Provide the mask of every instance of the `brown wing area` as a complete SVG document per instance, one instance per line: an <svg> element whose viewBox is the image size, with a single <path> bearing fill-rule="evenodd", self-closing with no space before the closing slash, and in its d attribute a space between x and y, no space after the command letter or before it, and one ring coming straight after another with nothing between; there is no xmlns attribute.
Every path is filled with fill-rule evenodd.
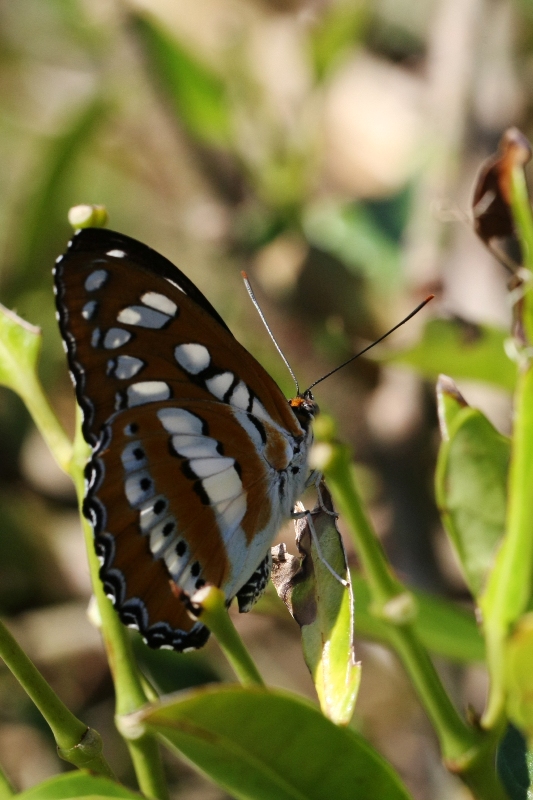
<svg viewBox="0 0 533 800"><path fill-rule="evenodd" d="M116 393L137 381L164 381L172 384L173 400L213 399L207 390L179 367L174 356L174 348L181 343L197 343L205 346L210 354L212 367L221 372L230 371L239 379L243 380L261 402L273 420L296 436L301 435L300 427L279 387L255 359L216 318L168 280L146 269L136 260L106 254L74 250L66 252L56 269L57 304L62 333L67 345L71 369L75 377L78 399L85 413L84 433L92 442L96 441L102 427L116 409ZM123 309L138 305L142 296L148 292L156 292L170 299L179 308L176 316L162 329L154 329L118 322L117 317ZM141 371L129 380L119 379L109 372L109 360L123 355L140 359L144 365ZM124 329L131 337L127 343L113 349L104 347L105 334L112 328ZM101 287L87 291L86 280L96 272L106 273ZM90 318L87 314L87 303L92 304ZM135 243L141 253L149 249ZM181 274L176 268L176 277Z"/></svg>

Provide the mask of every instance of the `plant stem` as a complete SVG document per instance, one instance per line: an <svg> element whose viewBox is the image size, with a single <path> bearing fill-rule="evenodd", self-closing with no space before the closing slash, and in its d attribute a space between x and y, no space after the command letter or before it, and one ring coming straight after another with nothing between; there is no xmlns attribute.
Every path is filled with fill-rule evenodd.
<svg viewBox="0 0 533 800"><path fill-rule="evenodd" d="M224 593L219 589L213 586L207 586L196 593L193 598L193 603L198 603L201 610L201 619L214 634L220 646L235 672L242 686L264 686L263 680L235 627L227 611Z"/></svg>
<svg viewBox="0 0 533 800"><path fill-rule="evenodd" d="M531 348L533 344L533 291L531 279L524 283L524 295L520 305L521 319L526 336L525 360L518 378L515 396L515 413L512 438L512 451L509 477L506 534L480 603L483 613L487 645L487 652L491 683L488 703L483 719L483 726L490 728L497 724L503 712L505 700L505 669L506 639L511 627L525 610L531 594L533 559L533 455L533 367L531 363ZM526 268L533 268L533 221L523 166L519 163L511 170L511 201L513 216L520 238Z"/></svg>
<svg viewBox="0 0 533 800"><path fill-rule="evenodd" d="M75 717L57 696L5 626L0 621L0 656L39 710L52 730L61 757L79 767L86 767L99 774L113 777L113 773L102 755L102 746L100 736Z"/></svg>
<svg viewBox="0 0 533 800"><path fill-rule="evenodd" d="M68 438L49 404L37 375L32 372L25 375L24 385L20 387L20 394L33 419L36 426L46 442L51 452L61 469L68 473L72 456L72 446Z"/></svg>

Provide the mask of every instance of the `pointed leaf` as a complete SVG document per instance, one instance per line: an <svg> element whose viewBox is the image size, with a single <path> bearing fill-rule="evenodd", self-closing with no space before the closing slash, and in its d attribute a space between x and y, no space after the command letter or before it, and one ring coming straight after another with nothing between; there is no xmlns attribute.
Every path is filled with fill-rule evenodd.
<svg viewBox="0 0 533 800"><path fill-rule="evenodd" d="M27 322L0 304L0 382L23 396L29 377L33 375L36 369L41 346L41 330Z"/></svg>
<svg viewBox="0 0 533 800"><path fill-rule="evenodd" d="M481 412L468 406L457 412L449 428L449 440L442 443L439 454L436 473L436 494L444 525L457 553L465 579L473 595L478 596L483 588L487 574L493 562L496 548L505 531L507 492L507 479L510 456L510 441L496 430Z"/></svg>
<svg viewBox="0 0 533 800"><path fill-rule="evenodd" d="M433 319L426 325L422 339L413 347L380 356L378 361L411 365L425 376L433 378L443 373L456 379L461 378L483 381L512 391L516 385L517 372L516 365L505 355L504 344L509 335L505 331L483 325L474 325L457 319L451 320Z"/></svg>
<svg viewBox="0 0 533 800"><path fill-rule="evenodd" d="M439 425L443 441L449 441L449 430L453 421L461 409L469 405L459 391L452 379L445 375L439 375L436 388Z"/></svg>
<svg viewBox="0 0 533 800"><path fill-rule="evenodd" d="M409 794L390 766L353 730L334 725L307 701L284 692L255 688L226 686L218 688L212 687L172 697L153 709L132 716L191 761L226 791L239 800L323 800L328 797L337 800L367 800L374 797L383 800L408 800Z"/></svg>
<svg viewBox="0 0 533 800"><path fill-rule="evenodd" d="M315 536L311 534L307 517L296 521L296 542L303 559L296 572L290 559L274 559L273 581L280 596L301 628L304 658L313 678L323 713L336 724L347 724L351 718L359 689L361 666L355 661L353 636L354 620L353 596L351 585L345 586L338 579L349 580L345 551L334 517L329 513L333 508L330 496L323 483L320 490L324 509L319 505L311 512ZM340 577L333 575L327 565Z"/></svg>
<svg viewBox="0 0 533 800"><path fill-rule="evenodd" d="M85 771L78 771L56 776L15 796L20 800L69 800L73 798L80 798L80 800L107 800L107 798L126 798L126 800L141 800L141 795L133 792L125 787L109 779L92 775Z"/></svg>

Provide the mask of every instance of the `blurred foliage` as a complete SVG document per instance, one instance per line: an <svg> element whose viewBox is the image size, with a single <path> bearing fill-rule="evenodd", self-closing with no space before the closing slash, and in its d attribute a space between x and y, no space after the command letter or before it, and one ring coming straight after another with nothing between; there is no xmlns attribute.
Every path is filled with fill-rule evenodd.
<svg viewBox="0 0 533 800"><path fill-rule="evenodd" d="M448 3L358 2L239 2L222 0L208 4L63 0L0 2L0 233L2 302L44 331L40 375L63 422L73 428L73 400L55 321L50 269L69 236L67 209L78 202L106 204L112 227L141 239L171 258L206 292L234 331L284 387L291 385L239 283L239 269L249 270L266 313L297 374L313 381L389 327L435 287L446 319L431 320L417 344L389 351L374 362L360 361L320 387L319 403L339 417L341 433L374 469L376 515L400 520L386 531L393 555L406 530L417 530L421 540L434 537L434 519L405 518L393 507L395 488L380 455L390 419L381 411L382 429L365 418L377 385L386 385L387 363L411 365L430 380L439 372L496 385L507 393L515 386L516 366L503 352L507 331L503 280L481 252L464 249L464 226L443 222L435 231L419 210L445 199L462 211L473 170L506 124L519 123L530 134L530 80L533 18L528 0L485 3L473 52L454 54L460 35L448 37L448 65L465 59L464 104L447 108L448 96L433 97L437 9ZM85 595L79 575L64 581L65 566L45 529L73 506L27 476L18 458L30 430L29 417L16 397L0 388L0 613L8 616ZM165 690L183 688L224 676L215 647L209 647L206 657L186 659L174 671L172 654L155 667L145 652L147 674ZM426 421L435 434L414 457L409 446L409 418L392 444L404 458L404 471L435 465L436 418ZM434 650L449 655L454 626L441 605L430 608L421 621L429 647L433 621L438 634ZM401 79L406 118L379 116L373 102L386 94L392 75ZM476 659L482 647L472 631L471 615L455 633L462 643L458 659ZM110 686L103 679L82 692L84 707L96 715L109 699ZM439 565L416 562L422 548L415 543L408 557L414 581L435 575ZM355 162L333 167L338 136L353 148ZM482 79L489 73L481 43L488 42L496 104ZM466 586L443 576L440 585L468 600ZM442 120L456 120L448 140L433 119L442 105ZM419 794L428 789L418 767L408 766ZM342 81L356 75L342 103L333 103ZM291 685L290 665L272 668L277 680ZM415 260L417 238L429 245L427 258ZM384 403L390 414L406 405L404 397ZM384 78L371 71L376 62L392 71ZM360 630L373 625L365 603ZM497 425L508 432L509 419L494 412ZM79 567L79 551L72 549L72 573ZM192 780L183 767L176 781ZM464 32L466 14L454 22ZM461 284L463 271L476 279Z"/></svg>

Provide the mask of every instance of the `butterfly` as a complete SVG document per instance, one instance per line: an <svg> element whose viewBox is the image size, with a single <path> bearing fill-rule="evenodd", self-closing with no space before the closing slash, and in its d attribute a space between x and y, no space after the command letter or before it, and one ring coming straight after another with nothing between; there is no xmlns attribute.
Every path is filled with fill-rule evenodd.
<svg viewBox="0 0 533 800"><path fill-rule="evenodd" d="M184 651L204 645L210 633L187 613L187 599L206 583L221 587L228 604L236 597L241 611L248 611L264 590L271 572L270 546L281 525L291 514L309 476L308 458L312 439L312 422L319 410L309 389L288 401L272 378L232 334L224 321L192 281L162 255L130 237L103 228L84 228L75 233L65 253L56 260L54 280L58 321L78 402L83 412L82 432L93 451L85 472L86 486L83 512L92 525L103 585L124 624L139 631L149 646Z"/></svg>

